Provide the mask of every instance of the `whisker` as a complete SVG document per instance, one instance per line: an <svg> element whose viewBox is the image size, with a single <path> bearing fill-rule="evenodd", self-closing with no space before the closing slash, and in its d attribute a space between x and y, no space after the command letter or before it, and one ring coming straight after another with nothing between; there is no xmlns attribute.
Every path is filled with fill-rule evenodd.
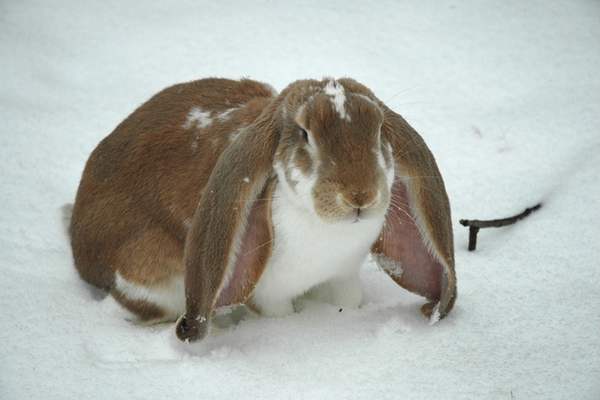
<svg viewBox="0 0 600 400"><path fill-rule="evenodd" d="M248 251L244 253L244 256L250 254L267 245L273 242L274 240L273 238L257 246L251 250Z"/></svg>
<svg viewBox="0 0 600 400"><path fill-rule="evenodd" d="M438 175L397 175L397 177L410 180L410 179L421 178L431 178L440 179L440 176Z"/></svg>
<svg viewBox="0 0 600 400"><path fill-rule="evenodd" d="M385 100L384 103L388 104L390 101L391 100L398 96L398 95L407 93L408 92L418 89L420 85L415 85L401 90L397 92L390 97Z"/></svg>
<svg viewBox="0 0 600 400"><path fill-rule="evenodd" d="M403 208L400 206L391 202L391 206L395 209L402 212L405 215L415 224L416 224L416 221L412 215ZM401 222L401 219L400 220Z"/></svg>

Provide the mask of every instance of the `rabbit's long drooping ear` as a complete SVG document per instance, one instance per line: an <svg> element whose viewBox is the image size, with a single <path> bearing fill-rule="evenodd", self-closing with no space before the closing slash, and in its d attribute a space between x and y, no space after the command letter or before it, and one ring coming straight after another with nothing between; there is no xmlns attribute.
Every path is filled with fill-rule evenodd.
<svg viewBox="0 0 600 400"><path fill-rule="evenodd" d="M372 247L372 253L380 266L400 285L410 291L425 297L430 301L422 307L422 312L434 322L443 317L452 309L456 296L456 280L454 266L454 255L450 208L443 181L433 156L422 139L401 116L382 105L384 109L384 122L382 128L382 135L391 145L396 165L395 179L392 189L392 199L383 230L378 240Z"/></svg>
<svg viewBox="0 0 600 400"><path fill-rule="evenodd" d="M178 321L176 332L180 340L192 341L201 339L206 335L212 312L216 306L242 302L249 296L260 276L271 254L272 231L270 217L270 200L273 183L271 179L273 160L278 139L276 114L277 106L276 101L266 108L254 123L242 131L234 142L224 151L216 165L205 188L195 213L186 241L184 255L185 271L186 314Z"/></svg>

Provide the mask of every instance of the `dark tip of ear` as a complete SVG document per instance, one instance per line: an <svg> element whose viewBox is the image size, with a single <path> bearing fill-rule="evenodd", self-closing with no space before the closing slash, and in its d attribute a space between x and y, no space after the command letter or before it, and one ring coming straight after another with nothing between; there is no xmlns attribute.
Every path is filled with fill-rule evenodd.
<svg viewBox="0 0 600 400"><path fill-rule="evenodd" d="M187 318L186 316L182 316L177 323L176 330L176 334L178 338L182 341L187 342L191 342L203 339L206 336L208 324L206 318L195 319L197 318Z"/></svg>
<svg viewBox="0 0 600 400"><path fill-rule="evenodd" d="M421 307L421 313L428 318L430 318L433 312L434 306L438 303L434 302L428 302Z"/></svg>

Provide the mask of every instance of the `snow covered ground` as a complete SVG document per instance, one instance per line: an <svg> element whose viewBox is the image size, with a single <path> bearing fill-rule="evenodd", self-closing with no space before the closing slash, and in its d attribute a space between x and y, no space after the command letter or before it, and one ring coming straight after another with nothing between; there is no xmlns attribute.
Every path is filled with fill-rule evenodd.
<svg viewBox="0 0 600 400"><path fill-rule="evenodd" d="M0 269L0 399L216 398L306 399L600 399L600 54L600 3L596 1L437 1L393 2L305 1L288 4L265 1L162 1L147 3L108 1L4 1L0 3ZM139 104L168 84L209 76L250 77L272 83L278 90L297 78L351 76L364 83L419 130L438 159L453 207L459 296L455 310L447 319L432 327L418 314L420 299L404 292L368 262L363 274L366 299L361 309L339 311L331 306L306 300L303 311L282 319L247 317L238 324L220 329L203 343L203 352L191 354L175 342L172 326L142 327L130 323L111 299L100 299L76 276L59 208L73 200L83 165L93 147ZM544 208L515 227L481 231L477 252L466 252L467 230L458 224L458 218L491 218L512 214L543 200Z"/></svg>

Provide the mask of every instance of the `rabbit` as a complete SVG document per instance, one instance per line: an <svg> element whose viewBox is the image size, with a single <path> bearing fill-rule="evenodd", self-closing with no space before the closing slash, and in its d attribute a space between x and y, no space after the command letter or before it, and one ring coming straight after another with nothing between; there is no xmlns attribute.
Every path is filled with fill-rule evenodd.
<svg viewBox="0 0 600 400"><path fill-rule="evenodd" d="M421 137L402 117L388 108L365 86L349 78L295 81L278 94L267 84L247 79L237 81L211 78L180 84L164 89L137 109L95 148L86 164L74 204L70 232L75 265L82 279L109 292L120 304L146 323L177 320L176 335L183 341L199 341L207 335L214 312L223 307L242 304L266 316L282 316L294 312L293 300L309 291L316 291L342 307L359 307L362 297L359 271L368 254L398 285L427 299L420 311L434 322L450 313L457 295L450 207L444 184L434 158Z"/></svg>

